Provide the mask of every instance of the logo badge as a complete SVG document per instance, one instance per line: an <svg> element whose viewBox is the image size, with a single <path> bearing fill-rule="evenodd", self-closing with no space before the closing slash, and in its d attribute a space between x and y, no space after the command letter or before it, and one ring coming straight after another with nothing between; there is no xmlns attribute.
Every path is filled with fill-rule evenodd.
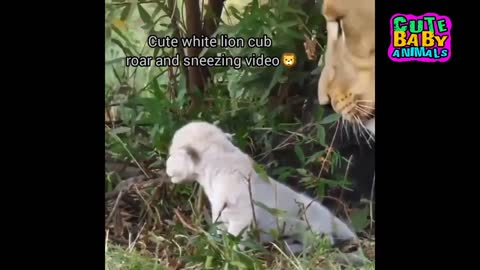
<svg viewBox="0 0 480 270"><path fill-rule="evenodd" d="M389 58L395 62L419 61L420 62L445 62L449 60L451 56L451 35L450 33L452 26L451 20L446 16L433 13L428 13L418 16L407 14L396 14L391 17L390 24L391 42L388 51Z"/></svg>

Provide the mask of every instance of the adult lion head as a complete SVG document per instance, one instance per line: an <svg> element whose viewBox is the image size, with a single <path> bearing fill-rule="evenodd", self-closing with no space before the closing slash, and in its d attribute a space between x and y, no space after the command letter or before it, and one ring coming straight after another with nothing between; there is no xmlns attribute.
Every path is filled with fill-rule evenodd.
<svg viewBox="0 0 480 270"><path fill-rule="evenodd" d="M364 125L366 121L374 117L375 109L375 0L324 0L322 11L327 23L327 47L325 55L325 64L318 85L318 98L321 105L331 104L334 110L342 115L343 119L351 123Z"/></svg>

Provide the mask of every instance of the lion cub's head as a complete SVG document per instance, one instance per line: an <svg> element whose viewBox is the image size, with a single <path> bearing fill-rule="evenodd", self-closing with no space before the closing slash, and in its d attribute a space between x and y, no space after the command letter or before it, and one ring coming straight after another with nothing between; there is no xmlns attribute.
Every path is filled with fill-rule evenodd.
<svg viewBox="0 0 480 270"><path fill-rule="evenodd" d="M321 105L330 103L335 111L341 114L344 119L350 122L362 123L374 116L375 108L375 6L375 0L325 0L322 11L327 23L327 49L325 55L325 64L318 85L318 98Z"/></svg>
<svg viewBox="0 0 480 270"><path fill-rule="evenodd" d="M204 121L193 121L183 126L176 131L172 139L169 149L169 156L166 162L166 172L173 183L189 182L194 181L197 176L196 168L202 159L209 158L204 156L204 152L210 148L215 148L220 153L223 151L234 151L237 149L232 142L232 135L225 132L215 125Z"/></svg>

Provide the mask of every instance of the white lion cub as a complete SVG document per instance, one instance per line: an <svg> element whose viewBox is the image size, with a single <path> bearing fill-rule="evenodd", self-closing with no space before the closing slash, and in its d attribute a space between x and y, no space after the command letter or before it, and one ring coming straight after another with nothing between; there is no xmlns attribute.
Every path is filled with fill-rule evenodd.
<svg viewBox="0 0 480 270"><path fill-rule="evenodd" d="M273 240L269 233L273 229L277 229L285 237L302 242L302 233L310 229L314 232L328 236L333 245L336 241L357 240L356 235L349 227L318 202L302 194L296 192L285 185L272 179L263 179L255 172L252 160L231 142L231 137L215 125L205 122L191 122L181 128L174 134L169 151L169 156L166 166L166 170L173 183L179 183L187 181L197 181L203 188L210 202L212 219L223 222L228 232L237 236L242 230L256 221L256 227L260 232L260 240L265 243ZM263 206L280 210L284 213L281 217L275 216ZM304 247L300 244L289 245L293 252L297 252Z"/></svg>

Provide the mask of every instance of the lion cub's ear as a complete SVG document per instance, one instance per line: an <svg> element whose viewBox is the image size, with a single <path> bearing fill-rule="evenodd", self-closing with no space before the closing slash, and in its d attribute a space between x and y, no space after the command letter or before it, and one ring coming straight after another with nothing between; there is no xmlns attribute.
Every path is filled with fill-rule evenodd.
<svg viewBox="0 0 480 270"><path fill-rule="evenodd" d="M233 140L233 136L236 134L226 133L225 134L226 136L229 141L232 141Z"/></svg>
<svg viewBox="0 0 480 270"><path fill-rule="evenodd" d="M166 162L166 173L171 179L172 183L190 182L195 180L195 166L199 163L200 159L198 152L194 149L190 147L186 147L178 150L173 153L172 152Z"/></svg>

